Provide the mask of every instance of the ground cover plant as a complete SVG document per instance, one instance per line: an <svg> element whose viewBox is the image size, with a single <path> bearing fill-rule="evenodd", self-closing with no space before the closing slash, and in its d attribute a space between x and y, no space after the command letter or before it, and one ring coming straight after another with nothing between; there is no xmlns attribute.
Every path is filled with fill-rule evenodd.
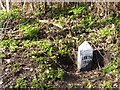
<svg viewBox="0 0 120 90"><path fill-rule="evenodd" d="M91 4L94 6L90 6L90 3L69 3L64 7L60 8L60 4L56 3L49 6L48 4L44 13L44 5L34 5L35 10L31 11L27 9L27 4L24 8L20 8L14 5L12 12L8 12L1 10L0 14L1 41L0 46L0 54L2 62L2 77L1 86L4 88L39 88L48 89L61 88L65 89L78 88L107 88L111 89L115 88L119 88L120 83L119 82L120 77L119 72L120 65L119 67L120 60L119 56L120 50L119 42L120 24L119 13L113 10L109 10L109 15L105 12L101 14L100 12L106 8L103 8L99 13L94 7L95 3ZM89 42L93 48L95 53L93 59L93 66L91 70L82 72L76 73L77 69L76 63L78 46L85 40L89 41ZM119 7L118 10L119 12Z"/></svg>

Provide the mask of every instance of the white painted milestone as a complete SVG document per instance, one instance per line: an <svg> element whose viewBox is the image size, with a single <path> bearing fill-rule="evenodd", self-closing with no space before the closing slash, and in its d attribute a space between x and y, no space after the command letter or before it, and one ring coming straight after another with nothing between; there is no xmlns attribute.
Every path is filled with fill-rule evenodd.
<svg viewBox="0 0 120 90"><path fill-rule="evenodd" d="M78 48L78 52L77 63L77 67L78 71L83 70L87 70L91 69L92 62L93 54L93 49L87 41L84 41Z"/></svg>

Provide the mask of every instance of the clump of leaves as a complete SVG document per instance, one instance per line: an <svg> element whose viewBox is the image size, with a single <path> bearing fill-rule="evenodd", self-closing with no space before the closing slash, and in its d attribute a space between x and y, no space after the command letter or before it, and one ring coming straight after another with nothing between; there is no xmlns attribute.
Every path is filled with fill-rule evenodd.
<svg viewBox="0 0 120 90"><path fill-rule="evenodd" d="M20 14L20 9L18 8L12 10L12 15L11 15L13 19L18 19L22 17Z"/></svg>
<svg viewBox="0 0 120 90"><path fill-rule="evenodd" d="M112 35L113 31L114 30L106 27L98 31L99 35L100 33L101 38L106 38L104 37L108 36Z"/></svg>
<svg viewBox="0 0 120 90"><path fill-rule="evenodd" d="M31 53L29 53L29 56L31 56L33 60L34 60L40 64L43 63L45 63L50 60L50 57L54 58L51 56L55 56L54 55L55 52L54 52L56 49L51 42L52 41L47 40L35 41L30 41L28 40L24 42L24 46L27 48L29 48L36 47L40 50L38 51L33 50L35 51L31 51Z"/></svg>
<svg viewBox="0 0 120 90"><path fill-rule="evenodd" d="M27 87L27 82L23 76L22 78L18 78L16 84L15 88L23 88Z"/></svg>
<svg viewBox="0 0 120 90"><path fill-rule="evenodd" d="M10 14L8 12L1 10L0 11L0 28L4 27L3 26L4 21L7 20Z"/></svg>
<svg viewBox="0 0 120 90"><path fill-rule="evenodd" d="M58 49L59 54L64 55L65 54L69 54L70 53L70 49L73 45L73 41L65 41L63 38L61 41L60 39L58 44L59 46L59 51Z"/></svg>
<svg viewBox="0 0 120 90"><path fill-rule="evenodd" d="M10 15L9 12L8 12L1 10L0 11L0 20L6 20L9 16Z"/></svg>
<svg viewBox="0 0 120 90"><path fill-rule="evenodd" d="M43 56L39 56L38 58L34 56L32 56L33 60L35 60L37 63L42 64L46 63L48 61L46 60L50 60L48 58L44 56L43 58Z"/></svg>
<svg viewBox="0 0 120 90"><path fill-rule="evenodd" d="M73 12L74 15L82 14L86 12L86 8L85 4L81 3L81 5L77 6L79 7L73 6L72 8L69 12L69 13Z"/></svg>
<svg viewBox="0 0 120 90"><path fill-rule="evenodd" d="M44 14L44 5L40 5L39 8L39 10L36 9L34 12L35 15L40 15ZM37 11L36 12L36 10L37 10Z"/></svg>
<svg viewBox="0 0 120 90"><path fill-rule="evenodd" d="M87 28L85 29L89 28L93 28L95 25L95 21L96 21L94 17L90 14L90 15L87 16L81 20L82 25L83 23L84 28Z"/></svg>
<svg viewBox="0 0 120 90"><path fill-rule="evenodd" d="M7 40L3 40L1 43L0 48L3 49L8 49L12 52L16 51L17 47L18 49L19 42L15 40L9 39Z"/></svg>
<svg viewBox="0 0 120 90"><path fill-rule="evenodd" d="M87 88L93 88L94 86L94 84L88 80L87 83Z"/></svg>
<svg viewBox="0 0 120 90"><path fill-rule="evenodd" d="M0 56L2 59L7 57L7 55L3 53L1 54L0 52Z"/></svg>
<svg viewBox="0 0 120 90"><path fill-rule="evenodd" d="M58 79L63 80L64 75L64 71L62 69L58 68L58 70L55 70L50 67L48 68L50 69L46 69L42 75L42 78L46 78L44 79L49 80L51 79L54 80Z"/></svg>
<svg viewBox="0 0 120 90"><path fill-rule="evenodd" d="M52 87L50 83L44 83L38 79L33 79L30 83L30 85L34 88L42 88L47 89Z"/></svg>
<svg viewBox="0 0 120 90"><path fill-rule="evenodd" d="M110 79L109 81L105 81L101 84L102 88L112 88L112 81Z"/></svg>
<svg viewBox="0 0 120 90"><path fill-rule="evenodd" d="M27 39L31 39L29 40L34 39L40 38L39 37L39 28L37 24L33 25L25 25L21 26L21 28L19 29L24 30L25 38Z"/></svg>
<svg viewBox="0 0 120 90"><path fill-rule="evenodd" d="M12 19L17 19L21 18L20 11L20 9L16 8L18 9L14 9L13 8L12 13L1 10L0 11L0 28L4 27L3 26L4 21L8 19L10 17L12 17Z"/></svg>
<svg viewBox="0 0 120 90"><path fill-rule="evenodd" d="M36 88L40 88L41 86L41 84L39 80L35 79L34 78L30 84L32 87Z"/></svg>
<svg viewBox="0 0 120 90"><path fill-rule="evenodd" d="M48 40L35 41L31 41L27 40L28 41L24 41L23 43L25 47L30 47L28 48L35 46L42 48L40 49L44 51L45 49L45 51L49 50L49 49L52 45L52 43ZM35 53L35 52L34 51L34 53Z"/></svg>
<svg viewBox="0 0 120 90"><path fill-rule="evenodd" d="M21 65L24 65L21 63L16 63L13 67L13 72L15 73L20 71L21 69Z"/></svg>
<svg viewBox="0 0 120 90"><path fill-rule="evenodd" d="M115 61L108 64L108 65L103 68L103 70L102 70L104 74L107 73L111 72L117 69L118 67L118 63L119 62Z"/></svg>
<svg viewBox="0 0 120 90"><path fill-rule="evenodd" d="M116 33L114 28L109 28L111 27L107 26L103 28L102 28L99 30L95 31L95 33L91 33L92 37L91 35L91 39L94 39L91 41L95 42L93 41L100 42L109 42L113 41L114 36L115 38L115 33Z"/></svg>
<svg viewBox="0 0 120 90"><path fill-rule="evenodd" d="M70 52L67 46L64 47L60 49L59 48L59 52L61 55L68 54Z"/></svg>

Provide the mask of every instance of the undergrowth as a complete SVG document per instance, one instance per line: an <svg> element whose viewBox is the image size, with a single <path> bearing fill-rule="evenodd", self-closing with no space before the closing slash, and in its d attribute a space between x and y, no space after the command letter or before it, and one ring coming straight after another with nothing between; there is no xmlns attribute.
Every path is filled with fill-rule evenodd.
<svg viewBox="0 0 120 90"><path fill-rule="evenodd" d="M101 70L101 74L104 76L102 80L99 84L98 86L104 88L110 88L115 87L114 82L118 82L118 79L120 79L118 72L119 68L119 58L117 58L120 51L119 48L117 41L118 43L119 26L120 22L119 18L113 16L113 14L108 15L106 18L97 17L93 12L88 9L87 5L83 4L76 6L71 5L64 10L54 7L52 7L52 15L51 19L55 19L55 20L54 24L58 24L63 27L66 27L62 29L61 29L53 25L49 24L38 23L39 16L41 16L45 14L42 9L43 9L43 6L39 6L40 10L33 13L36 17L36 18L26 21L25 17L23 16L22 18L21 13L22 11L17 8L18 9L13 9L11 16L8 16L11 14L3 11L0 12L0 28L3 27L4 22L8 20L9 19L7 18L12 17L13 21L18 21L17 25L18 23L19 28L13 30L13 32L19 32L16 34L10 33L5 36L8 38L4 38L1 42L0 46L1 56L5 65L7 65L4 69L6 70L9 66L13 76L9 77L10 78L16 77L15 81L8 82L8 85L5 85L5 87L22 88L30 87L35 88L44 88L46 89L56 87L60 85L55 83L61 81L65 81L67 77L67 73L73 72L76 70L72 69L76 66L76 61L74 60L77 60L76 56L77 48L84 40L88 40L94 48L94 49L99 48L97 49L101 48L108 52L113 56L111 60L107 60L109 61ZM91 82L90 80L86 80L83 84L81 83L81 87L83 85L83 87L91 88L95 87L96 82ZM14 39L13 37L19 35L23 38ZM9 59L13 62L6 64L6 59ZM107 78L111 75L115 78L111 78L113 80L107 80ZM26 69L27 66L28 71L23 69ZM11 82L15 82L12 85ZM30 70L29 74L25 74L29 72ZM114 79L117 80L113 82ZM45 35L44 39L42 36L44 36ZM73 85L73 87L77 87L75 86ZM68 70L70 69L71 71Z"/></svg>

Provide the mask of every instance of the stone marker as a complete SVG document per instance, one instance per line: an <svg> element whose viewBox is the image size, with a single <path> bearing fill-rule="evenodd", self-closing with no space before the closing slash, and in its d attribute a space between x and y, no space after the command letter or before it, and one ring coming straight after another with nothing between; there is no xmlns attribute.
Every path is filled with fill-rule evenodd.
<svg viewBox="0 0 120 90"><path fill-rule="evenodd" d="M77 63L77 67L78 71L83 70L83 71L88 70L92 69L91 68L93 55L93 49L87 41L84 41L78 48L78 52Z"/></svg>

